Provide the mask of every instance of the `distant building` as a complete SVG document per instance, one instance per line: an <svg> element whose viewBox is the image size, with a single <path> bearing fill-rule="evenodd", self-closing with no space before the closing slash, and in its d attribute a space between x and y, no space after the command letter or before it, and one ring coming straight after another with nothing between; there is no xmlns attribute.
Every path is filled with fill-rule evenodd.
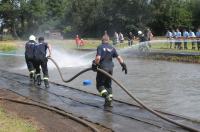
<svg viewBox="0 0 200 132"><path fill-rule="evenodd" d="M63 39L63 37L60 31L56 30L51 30L53 31L46 30L44 33L46 38L47 37L49 39Z"/></svg>

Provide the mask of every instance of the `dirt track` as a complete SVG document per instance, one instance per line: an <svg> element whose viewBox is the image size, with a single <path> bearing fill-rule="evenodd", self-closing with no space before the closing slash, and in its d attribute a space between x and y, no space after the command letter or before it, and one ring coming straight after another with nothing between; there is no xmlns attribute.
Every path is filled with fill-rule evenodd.
<svg viewBox="0 0 200 132"><path fill-rule="evenodd" d="M64 117L54 112L50 111L37 107L21 104L11 102L7 101L0 101L0 106L4 108L8 113L12 115L13 114L17 115L17 116L26 120L32 124L37 126L39 128L39 132L81 132L79 131L85 132L89 132L92 130L66 117ZM33 101L28 100L23 97L22 97L4 89L0 89L0 97L1 97L18 100L31 102ZM106 130L106 129L96 125L97 128L104 132L109 132L109 130Z"/></svg>

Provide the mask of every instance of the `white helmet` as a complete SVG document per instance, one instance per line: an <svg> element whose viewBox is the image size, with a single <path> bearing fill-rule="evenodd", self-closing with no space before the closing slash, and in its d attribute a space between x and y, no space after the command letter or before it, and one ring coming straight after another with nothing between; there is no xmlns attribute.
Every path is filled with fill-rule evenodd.
<svg viewBox="0 0 200 132"><path fill-rule="evenodd" d="M142 31L138 31L138 35L141 35L142 33Z"/></svg>
<svg viewBox="0 0 200 132"><path fill-rule="evenodd" d="M141 35L142 33L142 31L138 31L138 35Z"/></svg>
<svg viewBox="0 0 200 132"><path fill-rule="evenodd" d="M36 41L36 37L34 35L30 35L29 38L29 40Z"/></svg>

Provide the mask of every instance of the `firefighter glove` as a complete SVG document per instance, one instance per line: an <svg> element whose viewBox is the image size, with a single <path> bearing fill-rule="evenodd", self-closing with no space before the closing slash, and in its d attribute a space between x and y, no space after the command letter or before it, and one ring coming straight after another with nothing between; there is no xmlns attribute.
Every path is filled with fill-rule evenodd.
<svg viewBox="0 0 200 132"><path fill-rule="evenodd" d="M94 59L92 62L92 70L96 72L99 65L97 64L96 63Z"/></svg>
<svg viewBox="0 0 200 132"><path fill-rule="evenodd" d="M124 63L120 63L122 68L122 71L125 71L125 74L127 74L127 67L125 63L123 62Z"/></svg>

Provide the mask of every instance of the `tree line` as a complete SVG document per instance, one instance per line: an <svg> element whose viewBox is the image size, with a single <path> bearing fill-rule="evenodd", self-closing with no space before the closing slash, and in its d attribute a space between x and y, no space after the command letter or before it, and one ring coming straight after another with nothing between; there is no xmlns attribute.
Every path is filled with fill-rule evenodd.
<svg viewBox="0 0 200 132"><path fill-rule="evenodd" d="M99 37L106 30L110 33L114 33L115 31L125 33L131 32L135 33L139 30L143 30L148 27L152 30L155 35L163 35L166 31L167 28L189 28L194 29L200 26L200 7L199 9L200 1L198 0L0 0L0 33L2 33L5 28L9 30L13 37L20 38L24 38L31 34L35 34L42 33L46 31L60 31L65 36L74 36L75 34L79 34L84 37Z"/></svg>

